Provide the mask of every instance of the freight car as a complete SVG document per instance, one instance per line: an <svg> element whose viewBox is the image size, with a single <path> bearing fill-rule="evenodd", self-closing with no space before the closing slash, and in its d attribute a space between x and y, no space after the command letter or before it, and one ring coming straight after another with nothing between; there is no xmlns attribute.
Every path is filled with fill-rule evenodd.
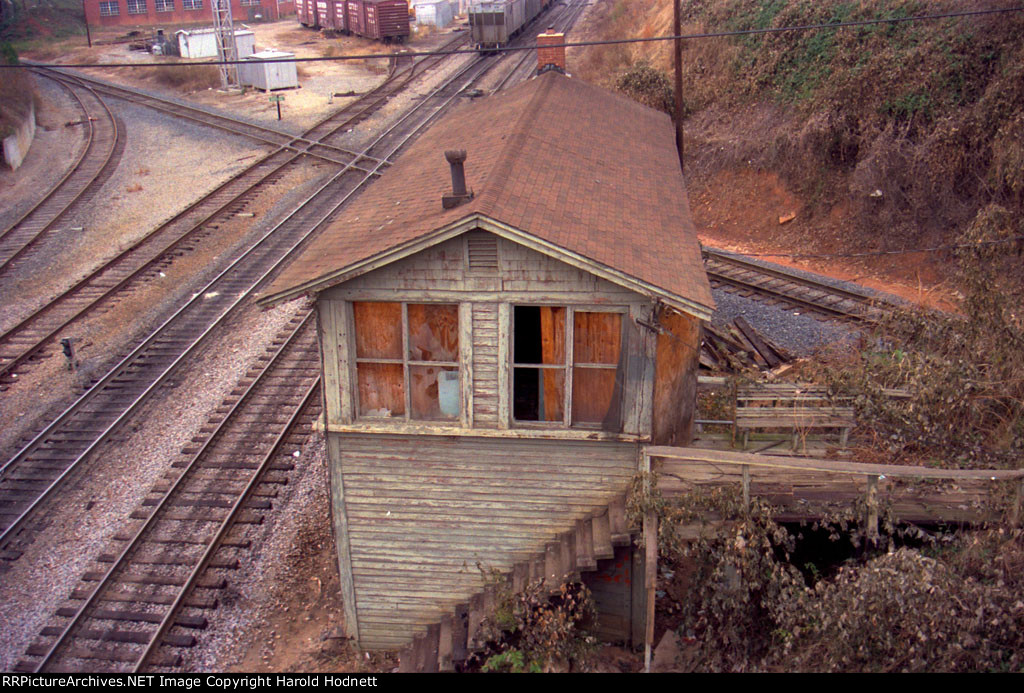
<svg viewBox="0 0 1024 693"><path fill-rule="evenodd" d="M313 28L320 28L317 17L316 8L316 0L296 0L296 8L298 20L301 25Z"/></svg>
<svg viewBox="0 0 1024 693"><path fill-rule="evenodd" d="M474 2L469 6L468 15L472 42L481 50L493 49L504 46L547 7L551 0L494 0L486 2Z"/></svg>
<svg viewBox="0 0 1024 693"><path fill-rule="evenodd" d="M299 22L305 26L365 37L386 42L396 41L403 42L410 33L409 18L409 8L407 0L297 0L299 11Z"/></svg>

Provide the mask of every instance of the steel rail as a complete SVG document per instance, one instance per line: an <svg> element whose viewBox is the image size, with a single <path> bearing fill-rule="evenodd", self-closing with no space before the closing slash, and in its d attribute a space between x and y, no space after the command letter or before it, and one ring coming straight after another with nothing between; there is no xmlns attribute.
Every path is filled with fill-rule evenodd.
<svg viewBox="0 0 1024 693"><path fill-rule="evenodd" d="M224 416L216 431L210 435L198 451L193 454L187 466L107 569L90 595L78 608L36 667L35 672L39 673L48 664L76 626L82 621L88 611L126 559L138 546L143 537L156 522L176 491L183 487L190 475L218 435L232 422L235 414L262 383L300 332L310 324L312 313L308 313L265 366L260 374L248 387ZM269 465L275 457L298 417L308 404L320 379L316 378L315 383L309 388L297 410L290 416L289 420L233 505L228 515L214 534L212 540L164 617L142 656L135 667L136 672L170 625L185 597L220 545L223 538Z"/></svg>
<svg viewBox="0 0 1024 693"><path fill-rule="evenodd" d="M244 291L168 366L99 434L12 522L0 535L0 545L15 535L23 526L25 522L73 472L77 470L98 446L107 440L177 369L182 363L205 343L216 327L224 323L242 302L346 203L372 179L372 175L365 175L351 190L338 200L289 248ZM259 248L270 240L278 230L351 169L343 169L326 182L311 197L261 237L259 241L222 271L187 303L150 334L148 338L121 361L10 459L0 467L0 475L24 459L60 426L85 407L104 387L110 383L150 345L156 342L173 322L215 289L216 285ZM369 151L407 120L425 108L428 99L424 99L405 115L377 137L365 150ZM390 159L411 139L436 117L440 110L436 110L391 148L386 159ZM430 95L436 95L483 61L474 61L459 71ZM443 104L447 105L458 96L460 89Z"/></svg>
<svg viewBox="0 0 1024 693"><path fill-rule="evenodd" d="M873 319L883 312L895 307L896 303L886 297L872 294L866 291L858 291L835 286L777 268L768 267L720 250L705 247L702 252L706 258L706 271L710 279L765 295L793 305L830 316L861 321ZM730 275L725 271L714 267L715 262L739 268L743 271L820 292L825 295L854 304L857 309L824 303L821 298L799 296L789 292ZM712 260L709 267L707 259Z"/></svg>
<svg viewBox="0 0 1024 693"><path fill-rule="evenodd" d="M59 84L72 95L82 109L88 128L86 144L81 153L61 179L48 191L46 195L28 210L16 221L0 234L0 253L5 254L0 260L0 273L19 258L80 200L107 171L118 149L122 134L113 114L100 96L86 86L79 87L90 93L100 106L110 129L110 148L105 152L94 152L93 147L102 143L97 140L97 122L80 96L71 86L69 80L46 76ZM30 237L23 241L16 241L19 245L11 251L4 251L2 246L9 243L18 233L17 229L30 223L33 215L49 215L41 220L42 224L38 231L31 232ZM92 173L85 171L86 180L79 181L80 186L77 190L71 189L87 164L96 158L97 153L102 160ZM58 208L54 211L46 211L45 206L55 204ZM71 197L64 203L58 198L69 193Z"/></svg>
<svg viewBox="0 0 1024 693"><path fill-rule="evenodd" d="M24 363L54 338L60 330L89 311L97 304L143 274L219 215L299 158L300 153L293 156L238 193L161 249L147 262L111 287L90 300L87 304L34 340L31 346L0 364L0 379ZM89 283L95 281L113 265L139 252L139 248L178 221L187 217L245 176L253 173L273 157L287 151L282 147L268 154L220 185L205 196L160 225L132 246L125 249L67 289L47 304L26 317L0 335L0 345L10 342L16 334L26 329L55 305L88 288ZM364 96L333 114L326 116L306 131L308 135L326 127L330 128L317 141L321 141L357 122L380 107L397 89L402 88L416 77L414 68L424 62L439 63L443 56L422 61L400 73L405 79L401 82L388 80ZM389 165L388 161L360 153L354 153L353 163L365 159L377 164L371 169L355 167L372 175L380 175L380 165ZM456 37L450 44L461 41L466 37ZM364 100L370 102L360 108Z"/></svg>
<svg viewBox="0 0 1024 693"><path fill-rule="evenodd" d="M38 72L51 71L77 81L109 96L180 118L186 119L236 135L249 138L265 144L317 157L338 164L343 164L348 162L327 155L308 151L311 146L316 145L343 155L351 156L355 153L334 145L318 143L270 126L254 123L187 104L179 103L153 94L64 70L49 68L36 68Z"/></svg>

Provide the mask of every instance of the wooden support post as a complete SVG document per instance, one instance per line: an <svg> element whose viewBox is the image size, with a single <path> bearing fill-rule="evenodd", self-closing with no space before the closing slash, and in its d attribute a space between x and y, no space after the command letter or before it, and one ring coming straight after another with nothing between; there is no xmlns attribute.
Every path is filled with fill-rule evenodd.
<svg viewBox="0 0 1024 693"><path fill-rule="evenodd" d="M744 509L745 514L749 514L750 506L750 466L745 464L741 466L742 474L742 486Z"/></svg>
<svg viewBox="0 0 1024 693"><path fill-rule="evenodd" d="M465 661L469 656L468 643L469 613L469 604L465 603L460 603L455 606L454 611L454 618L452 626L452 651L451 655L453 663L460 663Z"/></svg>
<svg viewBox="0 0 1024 693"><path fill-rule="evenodd" d="M645 557L644 566L644 579L645 597L644 662L645 672L650 673L651 658L653 643L655 612L655 600L658 546L657 517L652 511L648 511L643 517L643 530ZM649 495L652 490L650 484L651 462L650 457L644 449L642 460L643 471L648 475L644 491Z"/></svg>
<svg viewBox="0 0 1024 693"><path fill-rule="evenodd" d="M437 660L439 670L445 672L455 671L452 656L453 652L454 630L454 625L455 617L451 614L445 614L440 623L440 628L438 644L438 653Z"/></svg>
<svg viewBox="0 0 1024 693"><path fill-rule="evenodd" d="M878 491L877 487L879 478L877 475L868 475L866 496L867 514L866 520L868 540L871 546L875 546L878 539L878 519L879 512L877 495Z"/></svg>

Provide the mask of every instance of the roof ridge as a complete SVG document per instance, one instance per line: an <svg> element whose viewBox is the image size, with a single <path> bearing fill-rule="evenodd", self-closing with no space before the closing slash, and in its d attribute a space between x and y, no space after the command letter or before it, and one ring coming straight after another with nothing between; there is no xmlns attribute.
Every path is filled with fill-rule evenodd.
<svg viewBox="0 0 1024 693"><path fill-rule="evenodd" d="M524 89L532 83L538 84L527 105L515 120L508 137L497 158L497 164L491 169L484 182L484 189L481 195L481 211L490 211L490 206L486 203L493 203L500 198L510 179L510 174L517 163L519 152L526 146L537 114L544 106L554 82L558 77L557 73L551 73L553 78L536 77L523 85Z"/></svg>

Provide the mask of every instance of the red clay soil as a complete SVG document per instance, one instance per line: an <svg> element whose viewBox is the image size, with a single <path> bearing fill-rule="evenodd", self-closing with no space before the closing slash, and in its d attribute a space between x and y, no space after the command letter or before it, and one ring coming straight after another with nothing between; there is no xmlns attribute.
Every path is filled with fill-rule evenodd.
<svg viewBox="0 0 1024 693"><path fill-rule="evenodd" d="M842 208L834 208L827 219L812 218L807 211L807 206L772 173L753 169L748 171L722 171L706 179L688 181L691 210L699 238L706 245L748 254L780 253L777 255L762 255L762 259L780 264L799 268L891 293L928 307L956 311L958 306L956 292L947 280L942 267L929 254L917 253L857 258L795 258L791 255L850 252L842 247ZM791 221L779 222L793 214Z"/></svg>

